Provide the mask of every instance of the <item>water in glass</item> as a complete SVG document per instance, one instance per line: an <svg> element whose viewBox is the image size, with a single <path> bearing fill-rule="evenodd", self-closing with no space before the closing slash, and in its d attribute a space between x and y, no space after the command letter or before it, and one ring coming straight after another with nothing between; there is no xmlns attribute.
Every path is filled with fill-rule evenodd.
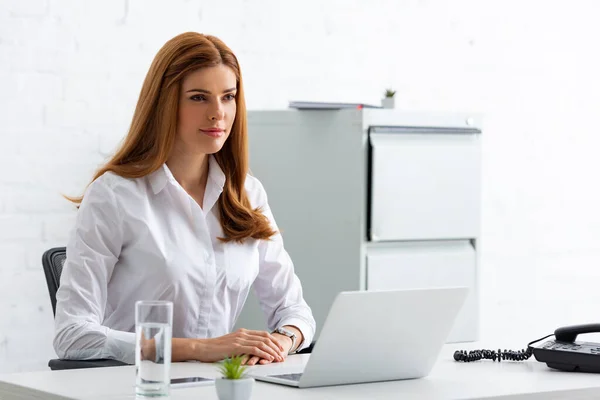
<svg viewBox="0 0 600 400"><path fill-rule="evenodd" d="M139 323L136 329L136 394L140 397L164 397L169 396L170 376L171 344L171 337L172 333L170 324L150 322ZM155 356L151 359L144 354L144 350L148 353L147 346L144 345L154 338L154 350Z"/></svg>

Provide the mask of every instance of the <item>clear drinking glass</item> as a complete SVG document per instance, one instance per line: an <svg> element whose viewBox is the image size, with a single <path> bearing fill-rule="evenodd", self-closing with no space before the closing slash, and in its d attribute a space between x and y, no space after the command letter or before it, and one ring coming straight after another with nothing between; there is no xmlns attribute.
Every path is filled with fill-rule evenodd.
<svg viewBox="0 0 600 400"><path fill-rule="evenodd" d="M152 397L169 397L170 381L171 349L172 335L173 305L170 301L137 301L135 305L136 345L136 396L141 398Z"/></svg>

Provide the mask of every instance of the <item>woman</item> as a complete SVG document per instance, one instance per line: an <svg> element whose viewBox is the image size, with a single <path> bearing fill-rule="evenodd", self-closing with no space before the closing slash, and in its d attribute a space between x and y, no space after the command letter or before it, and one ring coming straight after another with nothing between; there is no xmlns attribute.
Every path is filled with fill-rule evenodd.
<svg viewBox="0 0 600 400"><path fill-rule="evenodd" d="M231 50L217 38L196 33L184 33L168 41L156 56L145 79L128 135L115 155L96 174L82 198L69 198L79 206L76 224L67 246L67 256L57 296L54 348L61 359L91 359L108 358L134 363L135 334L134 309L136 300L168 300L174 303L172 361L195 360L213 362L231 355L244 354L248 365L283 361L288 354L306 347L311 343L315 330L315 322L310 309L303 298L301 285L286 251L269 207L265 191L257 179L248 175L246 107L239 64ZM252 285L268 318L270 333L242 329L231 333Z"/></svg>

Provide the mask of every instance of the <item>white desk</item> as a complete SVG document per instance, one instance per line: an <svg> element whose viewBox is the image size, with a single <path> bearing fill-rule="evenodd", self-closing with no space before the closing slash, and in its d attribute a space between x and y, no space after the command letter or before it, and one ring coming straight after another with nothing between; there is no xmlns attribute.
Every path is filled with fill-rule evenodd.
<svg viewBox="0 0 600 400"><path fill-rule="evenodd" d="M490 361L482 361L466 364L453 361L452 356L454 349L466 346L446 345L432 373L424 379L304 389L300 389L259 382L255 382L252 399L280 399L284 400L307 399L429 399L469 399L492 398L529 399L600 399L600 374L569 373L552 370L532 358L525 362L512 362L494 363ZM107 400L134 399L134 366L57 371L47 371L0 375L0 400L26 399L64 399ZM294 355L284 363L255 367L254 371L266 374L277 373L300 372L310 355ZM172 377L197 376L216 376L215 366L211 364L193 363L175 363L172 367ZM171 399L217 399L214 386L175 389L171 390ZM360 360L357 360L356 368L361 368Z"/></svg>

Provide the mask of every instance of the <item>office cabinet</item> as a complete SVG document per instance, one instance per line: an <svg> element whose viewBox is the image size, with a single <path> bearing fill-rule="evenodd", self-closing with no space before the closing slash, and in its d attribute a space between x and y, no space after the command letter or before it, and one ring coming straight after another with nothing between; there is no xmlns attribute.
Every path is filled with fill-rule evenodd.
<svg viewBox="0 0 600 400"><path fill-rule="evenodd" d="M371 207L371 240L376 241L452 238L458 239L475 237L478 231L480 182L478 178L480 161L479 144L478 136L451 129L444 133L416 133L407 128L387 129L385 133L375 133L379 131L375 127L369 135L372 150L370 195Z"/></svg>
<svg viewBox="0 0 600 400"><path fill-rule="evenodd" d="M477 319L472 317L477 314L476 279L476 254L471 242L466 240L456 240L452 241L431 241L399 242L387 247L373 247L367 249L367 290L405 289L450 286L463 286L469 288L469 293L462 308L457 317L454 329L448 338L449 342L461 341L473 337L473 333L477 330ZM418 304L413 305L418 308Z"/></svg>
<svg viewBox="0 0 600 400"><path fill-rule="evenodd" d="M317 321L317 336L336 293L347 290L378 290L454 286L467 286L471 290L448 340L452 342L477 340L479 330L479 263L481 139L481 119L476 115L461 114L411 113L378 109L342 109L338 110L294 110L248 111L250 170L265 186L271 208L304 289L304 295ZM251 295L235 326L265 330L265 320L254 295ZM393 319L393 307L389 308L389 317Z"/></svg>

